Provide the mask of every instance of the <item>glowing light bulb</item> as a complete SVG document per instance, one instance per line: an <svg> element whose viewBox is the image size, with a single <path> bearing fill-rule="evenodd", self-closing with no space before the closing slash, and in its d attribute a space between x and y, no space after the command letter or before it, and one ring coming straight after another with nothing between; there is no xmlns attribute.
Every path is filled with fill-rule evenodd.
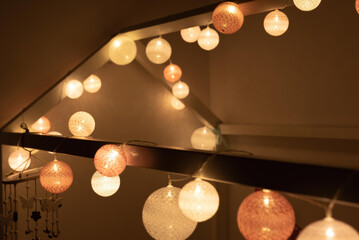
<svg viewBox="0 0 359 240"><path fill-rule="evenodd" d="M93 117L88 113L87 112L79 111L72 115L69 120L68 125L70 131L74 136L79 137L87 137L91 135L95 128L95 121Z"/></svg>
<svg viewBox="0 0 359 240"><path fill-rule="evenodd" d="M330 240L359 240L359 234L354 228L347 224L341 221L336 220L331 217L327 217L322 220L317 221L309 225L302 230L297 239L298 240L323 240L321 239Z"/></svg>
<svg viewBox="0 0 359 240"><path fill-rule="evenodd" d="M85 90L90 93L95 93L99 91L102 85L101 80L98 76L94 75L90 75L85 81L84 79L83 85Z"/></svg>
<svg viewBox="0 0 359 240"><path fill-rule="evenodd" d="M187 97L189 93L190 92L189 87L185 82L179 81L178 82L174 84L172 88L172 92L174 96L180 99L183 99Z"/></svg>
<svg viewBox="0 0 359 240"><path fill-rule="evenodd" d="M287 16L282 12L278 10L275 10L267 14L264 20L264 28L267 33L273 36L279 36L285 33L287 30L289 26L289 21Z"/></svg>
<svg viewBox="0 0 359 240"><path fill-rule="evenodd" d="M40 173L40 182L46 191L57 194L62 193L68 189L71 185L73 181L73 173L69 165L62 161L57 161L59 160L55 159L44 166Z"/></svg>
<svg viewBox="0 0 359 240"><path fill-rule="evenodd" d="M107 144L98 149L95 155L94 160L94 164L97 171L103 175L109 177L114 177L122 173L125 169L127 164L127 160L126 155L121 146L119 146L112 144Z"/></svg>
<svg viewBox="0 0 359 240"><path fill-rule="evenodd" d="M31 125L31 128L35 131L44 134L48 132L50 130L51 126L50 121L45 117L40 117L36 122Z"/></svg>
<svg viewBox="0 0 359 240"><path fill-rule="evenodd" d="M236 32L242 27L244 20L244 16L237 3L231 2L223 2L217 6L213 12L212 19L214 27L220 32L226 34L231 34Z"/></svg>
<svg viewBox="0 0 359 240"><path fill-rule="evenodd" d="M237 216L237 221L240 232L242 233L245 239L258 240L266 239L287 240L292 234L295 224L295 217L293 208L287 200L281 195L275 192L268 190L264 190L255 192L248 196L240 205Z"/></svg>
<svg viewBox="0 0 359 240"><path fill-rule="evenodd" d="M318 7L321 2L321 0L293 0L295 6L299 9L303 11L311 11Z"/></svg>
<svg viewBox="0 0 359 240"><path fill-rule="evenodd" d="M135 58L137 53L137 49L136 44L132 39L126 36L120 35L115 37L111 40L111 41L109 49L109 57L111 61L118 65L126 65L132 62Z"/></svg>
<svg viewBox="0 0 359 240"><path fill-rule="evenodd" d="M177 110L181 110L185 108L185 106L179 99L174 96L172 96L171 100L171 104L174 109Z"/></svg>
<svg viewBox="0 0 359 240"><path fill-rule="evenodd" d="M65 92L66 96L72 99L76 99L80 97L83 93L83 86L81 82L77 80L70 80L72 81L68 81L64 86L65 86Z"/></svg>
<svg viewBox="0 0 359 240"><path fill-rule="evenodd" d="M97 171L93 174L93 175L91 179L91 185L94 192L100 196L104 197L108 197L111 196L117 192L120 186L120 177L117 175L113 177L108 177L104 176Z"/></svg>
<svg viewBox="0 0 359 240"><path fill-rule="evenodd" d="M194 26L196 27L192 27L184 29L181 30L180 33L183 40L189 43L192 43L197 41L199 34L201 31L201 30L199 26Z"/></svg>
<svg viewBox="0 0 359 240"><path fill-rule="evenodd" d="M11 169L15 170L16 172L20 172L25 170L28 169L31 163L30 153L27 151L21 148L18 148L17 150L11 153L8 159L8 163Z"/></svg>
<svg viewBox="0 0 359 240"><path fill-rule="evenodd" d="M215 188L209 183L198 178L186 184L182 189L179 195L179 206L184 215L190 219L197 222L202 222L207 220L214 216L218 209L219 205L219 196Z"/></svg>
<svg viewBox="0 0 359 240"><path fill-rule="evenodd" d="M144 205L142 213L142 218L144 226L149 235L153 238L157 240L185 240L193 233L197 226L197 222L191 220L186 217L181 211L178 206L178 200L181 189L170 185L166 186L168 187L161 188L152 193L147 199Z"/></svg>
<svg viewBox="0 0 359 240"><path fill-rule="evenodd" d="M201 48L205 50L209 51L215 48L216 48L219 43L219 37L218 33L214 30L208 27L207 27L200 32L198 39L198 43Z"/></svg>
<svg viewBox="0 0 359 240"><path fill-rule="evenodd" d="M202 127L197 129L192 133L191 140L192 147L196 149L207 150L215 150L217 143L217 135L212 132L209 128L205 127Z"/></svg>
<svg viewBox="0 0 359 240"><path fill-rule="evenodd" d="M170 82L176 82L180 79L182 75L182 71L180 67L178 65L174 64L170 63L172 64L167 65L164 70L163 73L165 79Z"/></svg>
<svg viewBox="0 0 359 240"><path fill-rule="evenodd" d="M153 39L147 44L146 49L146 55L151 62L157 64L161 64L165 62L170 58L172 51L171 47L168 41L160 37Z"/></svg>

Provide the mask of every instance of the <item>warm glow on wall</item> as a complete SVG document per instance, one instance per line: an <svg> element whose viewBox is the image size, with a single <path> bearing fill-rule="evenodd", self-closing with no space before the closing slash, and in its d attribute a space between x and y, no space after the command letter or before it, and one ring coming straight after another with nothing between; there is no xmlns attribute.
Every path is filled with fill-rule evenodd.
<svg viewBox="0 0 359 240"><path fill-rule="evenodd" d="M179 99L174 96L172 96L171 99L171 103L172 107L176 110L181 110L185 108L185 106Z"/></svg>
<svg viewBox="0 0 359 240"><path fill-rule="evenodd" d="M65 86L65 92L66 96L72 99L76 99L80 97L83 93L83 85L80 81L76 80L72 80L67 82L66 82L64 86Z"/></svg>
<svg viewBox="0 0 359 240"><path fill-rule="evenodd" d="M93 174L93 175L91 179L91 185L94 192L100 196L104 197L108 197L111 196L117 192L120 186L120 177L117 175L113 177L108 177L104 176L97 171Z"/></svg>
<svg viewBox="0 0 359 240"><path fill-rule="evenodd" d="M51 126L50 121L45 117L40 117L36 122L31 125L31 128L36 132L44 134L48 132L50 130Z"/></svg>
<svg viewBox="0 0 359 240"><path fill-rule="evenodd" d="M215 150L217 143L217 135L212 132L209 128L205 127L202 127L197 129L192 133L191 137L191 141L192 147L196 149L207 150Z"/></svg>
<svg viewBox="0 0 359 240"><path fill-rule="evenodd" d="M321 2L321 0L293 0L294 5L299 9L303 11L311 11L318 7Z"/></svg>
<svg viewBox="0 0 359 240"><path fill-rule="evenodd" d="M73 173L69 165L62 161L57 161L59 160L55 159L44 166L40 173L40 181L41 185L45 188L46 191L57 194L61 193L67 190L71 185L73 181Z"/></svg>
<svg viewBox="0 0 359 240"><path fill-rule="evenodd" d="M291 236L295 225L295 218L294 211L290 203L281 195L273 191L267 190L263 190L252 193L240 205L237 216L237 222L240 231L246 239L257 240L267 239L286 240Z"/></svg>
<svg viewBox="0 0 359 240"><path fill-rule="evenodd" d="M198 222L202 222L207 220L214 216L218 209L219 205L219 196L215 188L209 182L201 180L202 179L198 178L186 184L182 189L179 196L179 206L185 216L194 221Z"/></svg>
<svg viewBox="0 0 359 240"><path fill-rule="evenodd" d="M180 99L183 99L187 97L189 93L190 92L189 87L185 82L179 81L173 85L172 88L172 94L176 97Z"/></svg>
<svg viewBox="0 0 359 240"><path fill-rule="evenodd" d="M98 149L95 155L94 160L94 164L97 171L103 175L109 177L114 177L122 173L126 167L127 163L127 160L126 155L121 146L116 145L112 144L107 144Z"/></svg>
<svg viewBox="0 0 359 240"><path fill-rule="evenodd" d="M189 219L183 214L179 208L178 203L178 199L181 189L170 185L166 186L168 187L161 188L152 193L147 199L144 205L142 213L142 218L144 226L146 230L153 239L160 240L185 240L193 233L198 223Z"/></svg>
<svg viewBox="0 0 359 240"><path fill-rule="evenodd" d="M231 34L236 32L242 27L244 20L244 16L237 3L231 2L223 2L217 6L213 12L212 19L214 27L220 32L226 34Z"/></svg>
<svg viewBox="0 0 359 240"><path fill-rule="evenodd" d="M178 65L170 63L170 64L166 66L163 72L164 78L169 82L176 82L181 79L182 74L182 70L181 69Z"/></svg>
<svg viewBox="0 0 359 240"><path fill-rule="evenodd" d="M212 50L217 47L217 46L219 43L219 36L217 32L209 27L207 27L200 32L198 39L198 43L201 48L208 51Z"/></svg>
<svg viewBox="0 0 359 240"><path fill-rule="evenodd" d="M153 39L147 44L146 49L146 55L151 62L156 64L160 64L164 63L169 60L170 57L172 52L172 49L168 41L162 38L163 37L160 37Z"/></svg>
<svg viewBox="0 0 359 240"><path fill-rule="evenodd" d="M287 16L282 12L278 10L275 10L267 14L264 20L264 28L267 33L273 36L279 36L285 33L287 30L289 26L289 20Z"/></svg>
<svg viewBox="0 0 359 240"><path fill-rule="evenodd" d="M99 91L102 85L101 80L98 76L94 75L90 75L85 81L84 79L83 85L85 90L90 93L95 93Z"/></svg>
<svg viewBox="0 0 359 240"><path fill-rule="evenodd" d="M31 163L31 160L29 151L27 151L21 148L18 148L17 150L11 153L8 159L8 163L11 169L16 170L14 171L20 172L25 170L28 169Z"/></svg>
<svg viewBox="0 0 359 240"><path fill-rule="evenodd" d="M183 40L189 43L192 43L197 41L199 34L201 31L201 30L199 26L194 26L196 27L192 27L184 29L181 30L180 33Z"/></svg>
<svg viewBox="0 0 359 240"><path fill-rule="evenodd" d="M95 121L93 117L88 113L87 112L79 111L72 115L69 120L68 125L70 131L74 136L79 137L87 137L91 135L95 128Z"/></svg>
<svg viewBox="0 0 359 240"><path fill-rule="evenodd" d="M109 57L111 61L118 65L126 65L132 62L135 58L137 53L137 49L136 44L132 39L126 36L121 35L113 38L110 43L109 52Z"/></svg>
<svg viewBox="0 0 359 240"><path fill-rule="evenodd" d="M336 220L330 217L327 217L322 220L317 221L309 225L302 230L297 239L298 240L359 240L359 234L354 228L347 224L341 221Z"/></svg>

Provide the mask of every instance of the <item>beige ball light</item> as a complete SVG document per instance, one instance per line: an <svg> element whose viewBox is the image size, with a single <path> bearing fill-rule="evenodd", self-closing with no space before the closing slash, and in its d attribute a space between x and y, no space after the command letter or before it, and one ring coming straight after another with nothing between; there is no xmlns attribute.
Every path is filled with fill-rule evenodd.
<svg viewBox="0 0 359 240"><path fill-rule="evenodd" d="M198 45L203 49L209 51L214 49L215 48L216 48L219 43L219 36L217 32L209 27L203 29L199 35L198 40Z"/></svg>
<svg viewBox="0 0 359 240"><path fill-rule="evenodd" d="M147 44L146 49L146 55L151 62L156 64L160 64L164 63L169 60L170 56L171 56L172 50L170 45L169 42L161 37L160 37L153 39Z"/></svg>
<svg viewBox="0 0 359 240"><path fill-rule="evenodd" d="M151 194L147 199L144 205L142 213L142 218L144 226L146 230L153 239L160 240L185 240L193 233L197 226L197 222L189 219L183 214L179 208L178 203L178 199L181 189L170 185L166 186L168 187L161 188Z"/></svg>
<svg viewBox="0 0 359 240"><path fill-rule="evenodd" d="M132 39L126 36L115 36L117 37L113 38L110 44L109 51L109 57L111 61L118 65L126 65L132 62L135 58L137 53L137 49L136 44Z"/></svg>
<svg viewBox="0 0 359 240"><path fill-rule="evenodd" d="M194 26L196 27L185 28L187 29L182 29L180 32L182 39L187 42L190 43L196 42L198 38L201 31L201 30L199 26Z"/></svg>
<svg viewBox="0 0 359 240"><path fill-rule="evenodd" d="M11 169L16 170L14 171L20 172L25 170L28 169L31 163L30 153L27 151L21 148L18 148L17 150L11 153L8 159L8 163Z"/></svg>
<svg viewBox="0 0 359 240"><path fill-rule="evenodd" d="M212 132L209 128L205 127L202 127L197 129L192 133L191 140L192 147L196 149L207 150L215 150L217 143L217 135Z"/></svg>
<svg viewBox="0 0 359 240"><path fill-rule="evenodd" d="M289 20L287 16L282 12L278 10L275 10L267 14L264 20L264 28L267 33L273 36L279 36L285 33L287 30L289 26Z"/></svg>
<svg viewBox="0 0 359 240"><path fill-rule="evenodd" d="M69 120L68 125L70 132L76 137L87 137L91 135L95 128L95 121L93 117L88 113L87 112L79 111L72 115Z"/></svg>
<svg viewBox="0 0 359 240"><path fill-rule="evenodd" d="M185 106L179 99L174 96L172 96L171 100L171 104L174 109L177 110L181 110L185 108Z"/></svg>
<svg viewBox="0 0 359 240"><path fill-rule="evenodd" d="M80 97L83 93L83 85L80 81L76 80L70 80L72 81L68 81L65 85L65 92L66 96L72 99L76 99Z"/></svg>
<svg viewBox="0 0 359 240"><path fill-rule="evenodd" d="M194 221L198 222L202 222L207 220L214 216L218 209L219 205L219 196L215 188L209 183L198 178L186 184L182 189L179 196L179 206L185 216Z"/></svg>
<svg viewBox="0 0 359 240"><path fill-rule="evenodd" d="M341 221L336 220L331 217L327 217L322 220L317 221L307 226L298 236L297 240L359 240L359 234L354 228L347 224Z"/></svg>
<svg viewBox="0 0 359 240"><path fill-rule="evenodd" d="M36 122L31 125L31 128L35 131L43 134L47 133L50 129L51 128L51 124L47 117L40 117Z"/></svg>
<svg viewBox="0 0 359 240"><path fill-rule="evenodd" d="M101 175L97 170L93 175L91 179L91 185L94 192L100 196L104 197L108 197L111 196L117 192L120 186L120 178L118 175L113 177L108 177Z"/></svg>
<svg viewBox="0 0 359 240"><path fill-rule="evenodd" d="M189 87L185 82L179 81L173 85L172 90L172 94L176 97L180 99L183 99L187 97L190 91Z"/></svg>
<svg viewBox="0 0 359 240"><path fill-rule="evenodd" d="M102 85L101 80L98 76L94 75L90 75L86 80L84 80L83 84L85 91L89 92L90 93L95 93L99 91Z"/></svg>
<svg viewBox="0 0 359 240"><path fill-rule="evenodd" d="M321 0L293 0L295 6L299 9L303 11L311 11L318 7L321 2Z"/></svg>

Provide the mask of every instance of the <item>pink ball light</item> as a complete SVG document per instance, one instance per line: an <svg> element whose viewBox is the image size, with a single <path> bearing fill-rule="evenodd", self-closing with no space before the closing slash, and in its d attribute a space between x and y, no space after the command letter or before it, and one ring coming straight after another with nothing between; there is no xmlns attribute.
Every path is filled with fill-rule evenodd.
<svg viewBox="0 0 359 240"><path fill-rule="evenodd" d="M57 194L65 192L72 184L73 180L73 174L72 170L69 165L62 161L55 159L44 166L40 173L40 181L41 185L45 188L46 191Z"/></svg>
<svg viewBox="0 0 359 240"><path fill-rule="evenodd" d="M106 177L113 177L118 175L122 173L126 167L127 161L125 153L122 148L123 147L112 144L108 144L103 146L96 152L94 159L94 163L96 170Z"/></svg>

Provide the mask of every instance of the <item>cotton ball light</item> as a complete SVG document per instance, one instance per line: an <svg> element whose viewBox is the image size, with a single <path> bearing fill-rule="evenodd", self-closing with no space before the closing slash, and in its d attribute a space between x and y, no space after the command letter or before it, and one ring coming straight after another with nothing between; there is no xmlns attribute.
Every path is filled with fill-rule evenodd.
<svg viewBox="0 0 359 240"><path fill-rule="evenodd" d="M153 238L157 240L182 240L186 239L193 233L197 226L197 222L189 219L182 213L178 206L178 200L181 189L170 185L166 186L168 187L161 188L152 193L147 199L144 205L142 213L142 218L144 226L149 235Z"/></svg>
<svg viewBox="0 0 359 240"><path fill-rule="evenodd" d="M275 10L267 14L264 20L264 28L267 33L273 36L279 36L285 33L287 30L289 26L289 20L285 13L282 12L278 10Z"/></svg>
<svg viewBox="0 0 359 240"><path fill-rule="evenodd" d="M185 28L187 29L182 29L180 32L182 39L187 42L190 43L196 42L199 36L199 34L201 31L200 27L198 26L194 26L196 27Z"/></svg>
<svg viewBox="0 0 359 240"><path fill-rule="evenodd" d="M237 216L237 221L240 232L243 234L244 238L254 240L270 239L283 240L287 240L291 235L295 226L295 216L294 211L290 203L281 195L273 191L267 190L263 190L252 193L240 205Z"/></svg>
<svg viewBox="0 0 359 240"><path fill-rule="evenodd" d="M72 134L76 137L86 137L90 136L93 132L95 128L95 121L93 117L88 113L86 112L81 111L74 113L70 118L68 124L69 129Z"/></svg>
<svg viewBox="0 0 359 240"><path fill-rule="evenodd" d="M172 107L176 110L181 110L185 108L185 106L177 97L173 96L172 95L171 102Z"/></svg>
<svg viewBox="0 0 359 240"><path fill-rule="evenodd" d="M183 99L187 97L189 93L190 92L189 87L185 82L179 81L173 85L172 88L172 94L176 97L180 99Z"/></svg>
<svg viewBox="0 0 359 240"><path fill-rule="evenodd" d="M30 152L25 150L21 148L18 148L17 150L11 153L8 159L8 163L11 169L15 170L16 172L20 172L25 170L28 169L31 163Z"/></svg>
<svg viewBox="0 0 359 240"><path fill-rule="evenodd" d="M97 171L103 175L109 177L114 177L122 173L125 169L127 164L127 160L126 155L122 147L114 144L107 144L98 149L95 155L94 160L94 164Z"/></svg>
<svg viewBox="0 0 359 240"><path fill-rule="evenodd" d="M83 85L80 81L76 80L69 80L65 85L65 92L66 96L72 99L76 99L80 97L83 93Z"/></svg>
<svg viewBox="0 0 359 240"><path fill-rule="evenodd" d="M98 76L94 75L90 75L87 79L84 80L83 85L85 90L90 93L95 93L99 91L102 85L101 80Z"/></svg>
<svg viewBox="0 0 359 240"><path fill-rule="evenodd" d="M353 227L341 221L336 220L331 217L327 217L322 220L317 221L309 225L302 230L297 239L298 240L359 240L359 235L357 231Z"/></svg>
<svg viewBox="0 0 359 240"><path fill-rule="evenodd" d="M299 9L303 11L311 11L318 7L321 2L321 0L293 0L294 5Z"/></svg>
<svg viewBox="0 0 359 240"><path fill-rule="evenodd" d="M163 73L165 79L169 82L176 82L181 79L182 74L182 70L181 69L178 65L174 64L170 63L172 64L167 65L164 70Z"/></svg>
<svg viewBox="0 0 359 240"><path fill-rule="evenodd" d="M153 39L147 44L146 49L146 55L151 62L157 64L161 64L165 62L170 58L172 51L171 47L168 41L162 38L163 37L159 37L154 39Z"/></svg>
<svg viewBox="0 0 359 240"><path fill-rule="evenodd" d="M190 219L197 222L202 222L207 220L214 216L218 209L219 205L219 196L215 188L210 183L199 178L196 179L186 184L182 189L179 195L179 206L184 215Z"/></svg>
<svg viewBox="0 0 359 240"><path fill-rule="evenodd" d="M237 3L231 2L223 2L217 6L213 12L212 19L214 27L220 32L226 34L231 34L236 32L242 27L244 20L244 16Z"/></svg>
<svg viewBox="0 0 359 240"><path fill-rule="evenodd" d="M196 149L207 150L215 150L217 143L217 135L210 130L210 129L206 127L202 127L197 129L192 133L191 137L191 141L192 147Z"/></svg>
<svg viewBox="0 0 359 240"><path fill-rule="evenodd" d="M104 176L97 171L93 174L93 175L91 179L91 185L94 192L100 196L104 197L108 197L111 196L117 192L120 186L120 177L117 175L113 177L108 177Z"/></svg>
<svg viewBox="0 0 359 240"><path fill-rule="evenodd" d="M31 128L35 131L43 134L47 133L50 129L51 128L51 124L49 120L45 117L41 117L35 122L31 125Z"/></svg>
<svg viewBox="0 0 359 240"><path fill-rule="evenodd" d="M208 51L212 50L217 47L217 46L219 43L219 36L217 32L209 27L203 29L200 34L197 41L199 46L203 49Z"/></svg>
<svg viewBox="0 0 359 240"><path fill-rule="evenodd" d="M42 186L43 186L45 190L51 193L57 194L65 192L71 185L73 181L73 174L72 170L69 165L62 161L60 161L55 158L54 160L46 164L43 168L40 173L40 182Z"/></svg>
<svg viewBox="0 0 359 240"><path fill-rule="evenodd" d="M135 58L137 53L137 49L136 44L132 38L125 36L121 35L113 38L110 43L109 52L109 57L112 62L118 65L126 65L132 62Z"/></svg>

